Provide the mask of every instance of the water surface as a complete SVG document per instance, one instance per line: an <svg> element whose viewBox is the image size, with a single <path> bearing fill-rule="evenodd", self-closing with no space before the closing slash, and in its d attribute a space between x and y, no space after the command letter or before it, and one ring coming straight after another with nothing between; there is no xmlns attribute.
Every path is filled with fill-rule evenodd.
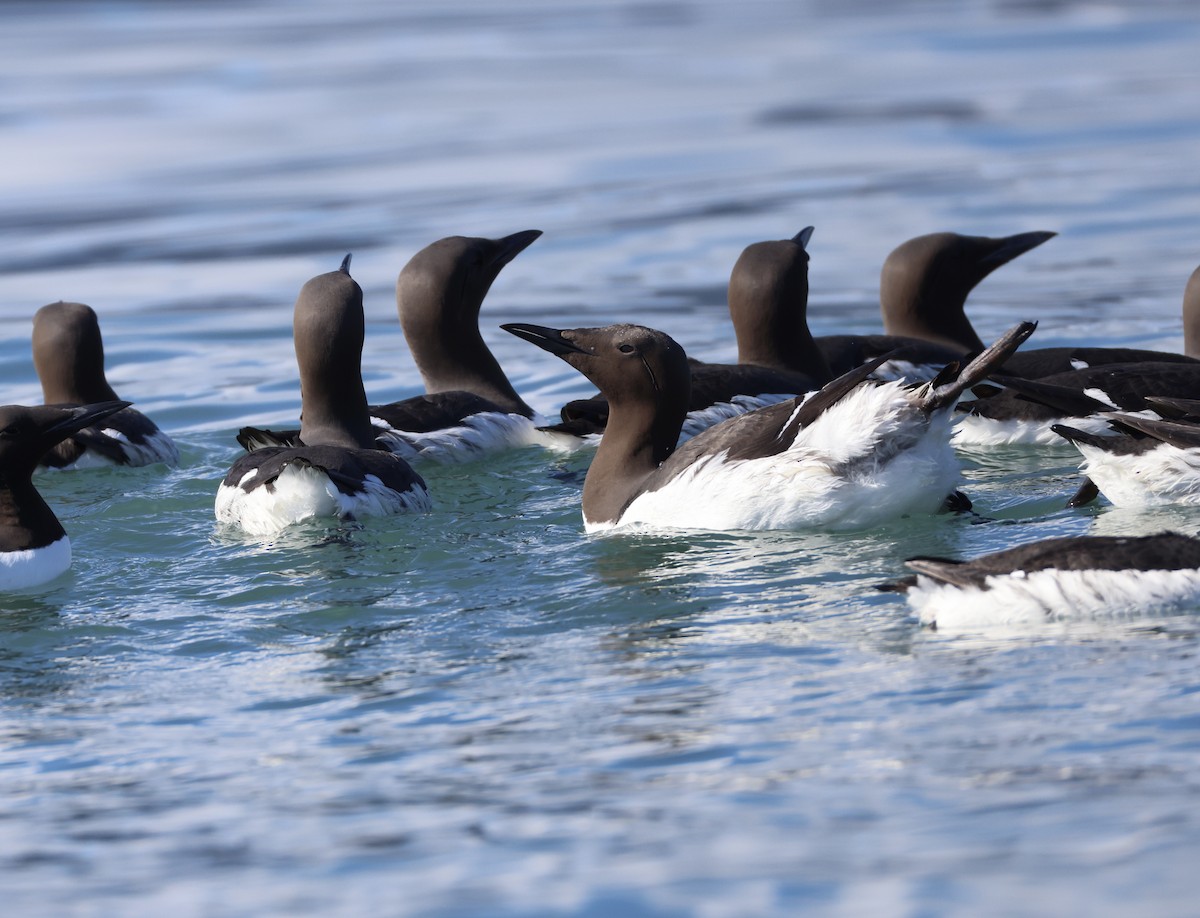
<svg viewBox="0 0 1200 918"><path fill-rule="evenodd" d="M905 237L946 228L991 236L1045 228L1061 235L988 279L971 298L971 316L986 339L1022 318L1040 318L1039 343L1124 343L1179 349L1182 286L1199 261L1200 19L1189 3L755 3L345 2L5 4L0 44L0 381L6 402L38 401L28 327L35 308L58 298L88 301L102 316L111 382L178 438L181 468L48 476L41 483L76 545L73 573L37 594L5 597L0 640L0 878L6 914L584 916L1192 914L1200 721L1196 614L1046 625L1010 633L951 635L921 629L900 599L873 591L915 553L969 555L1049 535L1200 529L1195 511L1063 510L1077 479L1072 451L1001 450L963 456L979 517L906 520L867 533L584 536L577 503L587 455L523 449L464 466L423 468L438 501L429 517L302 528L265 543L218 531L211 516L216 484L235 457L239 425L293 422L300 407L289 320L298 287L352 251L369 318L363 375L376 402L421 391L394 315L393 278L412 252L444 234L546 233L502 273L484 307L484 333L525 398L547 414L590 388L564 364L497 330L503 320L572 326L630 319L664 328L700 358L734 358L723 287L740 248L813 225L810 318L816 332L878 329L878 265Z"/></svg>

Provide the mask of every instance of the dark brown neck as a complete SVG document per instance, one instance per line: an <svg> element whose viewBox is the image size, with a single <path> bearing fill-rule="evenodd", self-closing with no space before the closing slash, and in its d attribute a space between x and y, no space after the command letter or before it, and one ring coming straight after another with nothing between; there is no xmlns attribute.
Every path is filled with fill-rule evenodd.
<svg viewBox="0 0 1200 918"><path fill-rule="evenodd" d="M683 392L682 410L645 401L614 403L610 397L608 422L603 438L588 472L583 491L583 512L586 522L594 524L616 522L647 480L674 451L686 413L688 393Z"/></svg>

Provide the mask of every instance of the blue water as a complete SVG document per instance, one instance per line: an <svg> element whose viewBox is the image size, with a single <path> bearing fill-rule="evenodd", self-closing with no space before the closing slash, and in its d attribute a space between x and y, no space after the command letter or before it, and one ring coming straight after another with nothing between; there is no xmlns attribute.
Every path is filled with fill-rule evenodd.
<svg viewBox="0 0 1200 918"><path fill-rule="evenodd" d="M696 357L733 359L723 285L741 247L813 225L810 320L815 331L878 330L877 271L888 250L910 235L945 229L992 235L1047 228L1061 235L983 282L969 308L985 339L1023 317L1040 318L1039 343L1118 342L1179 349L1182 284L1200 260L1200 15L1189 2L594 2L448 0L212 3L5 3L0 43L0 384L5 402L37 402L28 326L36 307L59 298L87 301L101 314L111 382L177 437L181 468L51 475L40 481L76 546L72 573L39 593L0 602L0 900L5 916L334 916L1193 915L1200 836L1200 648L1196 613L957 635L922 630L900 598L872 590L918 552L965 556L1052 534L1200 530L1196 511L1063 510L1077 479L1072 451L1002 450L964 456L966 484L985 522L936 517L854 534L583 535L577 503L587 454L521 449L469 465L424 468L438 505L427 517L301 528L269 543L217 531L211 508L240 424L293 422L300 406L289 321L298 286L351 252L369 313L364 377L375 402L421 391L394 314L393 277L413 252L442 235L545 231L499 278L483 310L485 334L522 394L546 414L590 388L564 364L497 330L503 320L570 326L631 319L667 329Z"/></svg>

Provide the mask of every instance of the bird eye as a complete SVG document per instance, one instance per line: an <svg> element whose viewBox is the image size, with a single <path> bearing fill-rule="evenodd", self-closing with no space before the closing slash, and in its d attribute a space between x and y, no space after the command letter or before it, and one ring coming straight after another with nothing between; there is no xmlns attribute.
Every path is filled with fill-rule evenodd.
<svg viewBox="0 0 1200 918"><path fill-rule="evenodd" d="M635 349L632 345L628 344L621 344L618 348L620 352L627 354L633 353Z"/></svg>

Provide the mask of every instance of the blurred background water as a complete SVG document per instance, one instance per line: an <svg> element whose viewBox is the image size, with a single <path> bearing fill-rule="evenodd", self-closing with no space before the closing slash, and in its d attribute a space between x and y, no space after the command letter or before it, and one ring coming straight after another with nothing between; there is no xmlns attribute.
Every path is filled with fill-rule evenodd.
<svg viewBox="0 0 1200 918"><path fill-rule="evenodd" d="M570 326L631 319L666 329L699 358L734 359L724 284L741 248L813 225L810 319L816 333L878 329L878 266L906 237L943 229L994 236L1042 228L1061 235L985 280L969 312L986 340L1021 317L1041 319L1038 343L1126 343L1179 349L1182 285L1200 260L1200 14L1192 3L981 0L666 2L207 2L49 2L0 5L0 383L6 403L41 399L29 352L30 317L44 302L84 300L100 313L113 386L153 416L181 443L181 468L46 475L39 484L72 535L73 573L38 593L0 599L0 891L6 915L676 916L1194 914L1193 866L1200 847L1196 615L1052 624L1015 633L950 635L922 630L898 598L872 591L914 553L969 555L1048 535L1200 529L1195 511L1064 511L1078 459L1070 450L1004 450L964 456L966 482L983 519L909 519L869 533L584 536L578 486L588 456L526 448L465 466L424 468L438 505L429 517L307 527L266 543L217 531L211 504L241 424L293 421L300 406L289 318L299 285L352 252L369 319L363 371L374 402L421 391L394 314L394 275L414 252L440 236L546 232L500 276L483 310L483 332L524 397L547 414L590 387L562 363L497 330L503 320Z"/></svg>

